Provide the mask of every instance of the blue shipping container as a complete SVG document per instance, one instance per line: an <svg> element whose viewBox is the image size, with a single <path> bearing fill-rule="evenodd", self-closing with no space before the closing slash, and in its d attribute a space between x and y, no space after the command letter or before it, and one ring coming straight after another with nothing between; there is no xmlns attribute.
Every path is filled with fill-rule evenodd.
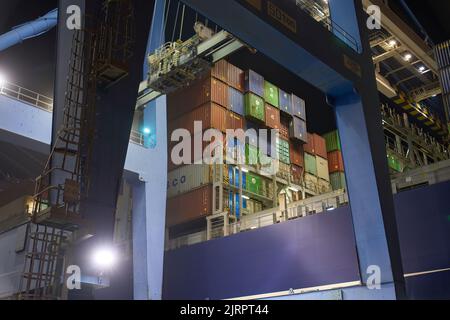
<svg viewBox="0 0 450 320"><path fill-rule="evenodd" d="M280 89L279 92L279 102L280 110L285 113L289 115L292 115L292 99L291 94L289 94L286 92Z"/></svg>
<svg viewBox="0 0 450 320"><path fill-rule="evenodd" d="M302 99L292 94L292 107L293 115L301 119L306 120L306 112L305 101Z"/></svg>
<svg viewBox="0 0 450 320"><path fill-rule="evenodd" d="M245 130L249 130L250 131L247 131L249 137L248 141L248 145L249 144L252 146L258 147L258 135L260 127L255 123L250 121L246 121L245 128ZM248 129L253 129L256 131L251 130Z"/></svg>
<svg viewBox="0 0 450 320"><path fill-rule="evenodd" d="M251 70L249 70L245 72L245 91L247 92L251 92L261 97L264 97L264 79L262 76Z"/></svg>
<svg viewBox="0 0 450 320"><path fill-rule="evenodd" d="M244 106L244 95L239 91L231 87L229 87L229 93L228 91L229 97L229 109L234 112L238 114L243 116L245 115Z"/></svg>

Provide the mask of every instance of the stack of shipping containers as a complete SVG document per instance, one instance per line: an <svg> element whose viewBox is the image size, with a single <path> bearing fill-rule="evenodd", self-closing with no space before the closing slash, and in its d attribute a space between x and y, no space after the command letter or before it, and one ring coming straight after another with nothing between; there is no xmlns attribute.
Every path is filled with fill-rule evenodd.
<svg viewBox="0 0 450 320"><path fill-rule="evenodd" d="M195 137L202 134L206 129L213 129L221 132L225 135L227 129L255 129L255 134L249 136L244 142L237 139L224 139L223 147L224 160L237 160L240 154L246 162L242 164L221 164L219 170L217 165L194 164L178 165L173 163L171 157L172 151L178 154L177 143L169 142L167 225L168 229L201 225L200 221L206 222L205 217L218 213L227 212L236 219L277 206L278 193L290 186L296 191L295 199L301 199L305 194L300 191L308 188L311 195L330 191L330 181L325 140L316 134L307 134L305 101L295 95L282 90L252 70L242 70L224 60L215 64L209 73L185 88L168 95L168 138L177 129L187 129ZM278 156L271 154L271 137L269 132L267 150L259 148L258 129L278 129L279 133L274 150ZM185 155L180 154L193 163L202 159L193 153ZM202 131L194 127L194 121L202 121ZM220 193L214 188L220 178ZM202 150L207 146L209 143L203 143Z"/></svg>
<svg viewBox="0 0 450 320"><path fill-rule="evenodd" d="M338 131L334 131L324 135L326 143L326 148L328 153L328 157L330 178L331 185L333 190L346 189L344 166L339 135Z"/></svg>

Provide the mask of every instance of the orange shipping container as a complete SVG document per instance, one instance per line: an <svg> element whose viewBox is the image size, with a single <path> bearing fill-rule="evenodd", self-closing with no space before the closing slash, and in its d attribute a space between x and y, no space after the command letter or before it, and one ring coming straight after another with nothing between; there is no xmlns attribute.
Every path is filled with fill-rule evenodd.
<svg viewBox="0 0 450 320"><path fill-rule="evenodd" d="M341 151L336 151L328 153L328 155L329 169L330 173L340 172L344 172L344 164Z"/></svg>
<svg viewBox="0 0 450 320"><path fill-rule="evenodd" d="M244 92L244 77L245 79L244 71L237 67L229 63L228 68L228 81L227 83L232 87L242 92Z"/></svg>
<svg viewBox="0 0 450 320"><path fill-rule="evenodd" d="M287 139L289 139L289 119L285 118L286 117L281 117L280 122L280 127L279 132L281 137Z"/></svg>
<svg viewBox="0 0 450 320"><path fill-rule="evenodd" d="M209 76L196 81L188 87L177 91L168 95L167 100L168 109L167 112L169 121L177 118L192 110L209 102L213 102L224 107L228 107L228 86L224 83Z"/></svg>
<svg viewBox="0 0 450 320"><path fill-rule="evenodd" d="M168 125L168 132L170 137L173 131L177 129L187 129L191 134L195 134L200 133L197 131L194 132L194 122L198 121L202 121L202 131L212 128L220 130L218 131L226 132L227 126L227 115L228 111L224 108L214 103L206 103L200 107L196 108L190 112L185 114L178 118L169 122Z"/></svg>
<svg viewBox="0 0 450 320"><path fill-rule="evenodd" d="M327 159L327 157L326 142L324 138L319 135L315 134L308 133L308 143L304 145L304 151L313 155L317 155L325 159Z"/></svg>
<svg viewBox="0 0 450 320"><path fill-rule="evenodd" d="M167 200L166 220L166 226L171 227L205 217L212 213L212 186L207 186Z"/></svg>
<svg viewBox="0 0 450 320"><path fill-rule="evenodd" d="M227 129L234 129L232 130L243 129L244 127L244 121L243 117L233 112L229 112L227 119Z"/></svg>
<svg viewBox="0 0 450 320"><path fill-rule="evenodd" d="M300 144L291 142L290 145L290 155L292 164L296 165L297 166L304 167L304 155L303 146Z"/></svg>
<svg viewBox="0 0 450 320"><path fill-rule="evenodd" d="M280 129L280 110L274 107L273 107L266 103L265 107L266 109L266 126L273 129Z"/></svg>
<svg viewBox="0 0 450 320"><path fill-rule="evenodd" d="M292 182L298 185L301 185L303 181L303 175L304 171L303 167L294 165L291 165L291 174Z"/></svg>
<svg viewBox="0 0 450 320"><path fill-rule="evenodd" d="M221 82L227 83L229 78L229 70L231 66L226 60L222 59L215 63L211 70L211 75L217 79L223 81Z"/></svg>

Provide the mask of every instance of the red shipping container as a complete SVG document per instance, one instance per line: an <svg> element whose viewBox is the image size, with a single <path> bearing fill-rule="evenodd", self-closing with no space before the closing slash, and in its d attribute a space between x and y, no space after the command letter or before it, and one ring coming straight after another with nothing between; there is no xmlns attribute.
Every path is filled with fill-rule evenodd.
<svg viewBox="0 0 450 320"><path fill-rule="evenodd" d="M319 156L327 160L326 140L322 137L320 135L308 133L308 140L307 144L304 145L304 152L310 153L310 154Z"/></svg>
<svg viewBox="0 0 450 320"><path fill-rule="evenodd" d="M197 108L186 114L173 120L168 123L168 132L170 137L173 131L177 129L186 129L192 134L198 133L196 130L194 133L194 122L198 121L202 121L202 131L212 128L217 129L220 131L225 132L227 128L227 115L228 111L224 108L214 103L207 103L202 106Z"/></svg>
<svg viewBox="0 0 450 320"><path fill-rule="evenodd" d="M244 92L244 80L245 76L244 71L237 67L229 63L228 68L228 85L242 92Z"/></svg>
<svg viewBox="0 0 450 320"><path fill-rule="evenodd" d="M266 121L265 123L267 127L274 129L280 129L281 125L280 124L280 110L266 103L265 105L266 111Z"/></svg>
<svg viewBox="0 0 450 320"><path fill-rule="evenodd" d="M171 227L205 217L212 213L212 186L207 186L167 200L166 221L167 227Z"/></svg>
<svg viewBox="0 0 450 320"><path fill-rule="evenodd" d="M229 70L232 65L227 62L227 61L223 59L221 60L220 60L214 64L211 70L211 76L225 83L228 83L229 79Z"/></svg>
<svg viewBox="0 0 450 320"><path fill-rule="evenodd" d="M292 164L296 165L297 166L304 167L304 154L303 147L301 144L293 142L291 142L290 145L290 155Z"/></svg>
<svg viewBox="0 0 450 320"><path fill-rule="evenodd" d="M344 164L341 151L336 151L328 153L329 171L331 173L340 172L344 172Z"/></svg>
<svg viewBox="0 0 450 320"><path fill-rule="evenodd" d="M224 107L228 107L228 86L224 83L209 76L196 81L188 87L177 91L168 95L167 98L167 107L168 119L169 121L177 118L192 110L209 102L213 102Z"/></svg>
<svg viewBox="0 0 450 320"><path fill-rule="evenodd" d="M229 112L228 114L227 121L227 129L234 129L232 130L243 129L244 127L244 118L241 116L233 112Z"/></svg>
<svg viewBox="0 0 450 320"><path fill-rule="evenodd" d="M285 117L281 117L280 120L280 124L279 133L282 138L289 139L289 119Z"/></svg>

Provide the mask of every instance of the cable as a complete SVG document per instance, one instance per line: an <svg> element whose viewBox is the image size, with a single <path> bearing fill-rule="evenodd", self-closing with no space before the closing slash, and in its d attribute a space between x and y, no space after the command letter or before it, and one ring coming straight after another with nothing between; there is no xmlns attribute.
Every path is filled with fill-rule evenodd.
<svg viewBox="0 0 450 320"><path fill-rule="evenodd" d="M165 14L164 21L164 25L161 31L161 38L159 39L164 40L160 42L165 43L165 36L165 35L167 24L169 13L170 12L171 0L169 0L168 3L167 10Z"/></svg>
<svg viewBox="0 0 450 320"><path fill-rule="evenodd" d="M180 29L180 34L179 38L180 40L182 39L182 35L184 22L185 12L185 7L187 6L183 5L182 17Z"/></svg>
<svg viewBox="0 0 450 320"><path fill-rule="evenodd" d="M173 43L174 39L176 30L178 19L180 4L180 2L178 2L176 14L174 26L172 34L171 42L172 41Z"/></svg>

